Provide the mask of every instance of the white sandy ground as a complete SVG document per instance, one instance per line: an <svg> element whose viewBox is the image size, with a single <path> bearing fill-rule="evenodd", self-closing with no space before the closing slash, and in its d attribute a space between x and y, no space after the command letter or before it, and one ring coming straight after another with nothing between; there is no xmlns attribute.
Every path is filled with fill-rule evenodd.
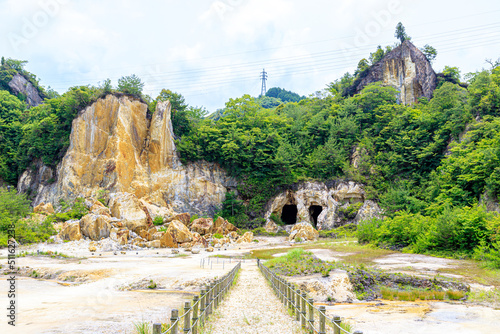
<svg viewBox="0 0 500 334"><path fill-rule="evenodd" d="M264 238L260 242L223 249L210 253L203 251L196 255L180 251L184 256L176 256L168 249L129 251L124 254L118 251L116 256L113 252L97 252L92 256L88 249L88 242L72 242L60 244L42 244L29 247L22 247L19 251L37 252L35 250L51 251L84 258L57 259L30 256L17 258L16 266L28 266L42 273L52 273L65 272L77 276L91 272L93 281L80 284L72 284L62 281L36 279L27 277L20 277L17 283L17 325L14 330L2 317L0 323L0 333L132 333L133 322L146 321L156 322L169 320L171 309L180 307L187 300L192 300L193 296L210 277L221 276L234 266L234 259L230 264L228 259L212 259L212 266L207 265L207 257L214 255L225 255L238 256L255 247L272 246L285 240ZM167 291L155 290L128 291L122 289L142 281L152 279ZM0 308L8 305L7 290L8 286L4 275L0 284ZM4 249L0 251L0 264L5 268L7 251ZM201 259L205 259L205 268L200 268Z"/></svg>
<svg viewBox="0 0 500 334"><path fill-rule="evenodd" d="M257 248L278 248L288 246L285 238L259 238L261 242L219 250L212 253L202 252L196 255L181 251L182 257L173 255L170 249L150 250L129 251L125 254L99 251L92 257L88 250L88 243L66 243L58 245L37 245L30 247L28 251L50 250L85 258L81 259L53 259L46 257L23 257L17 259L17 266L28 266L42 273L61 273L68 276L84 276L90 273L91 280L85 283L62 285L67 282L35 279L26 277L20 278L17 285L17 302L18 310L17 325L14 329L8 325L5 315L0 317L0 333L133 333L133 322L143 321L156 322L160 321L167 322L172 308L179 308L197 292L208 279L226 273L235 263L229 264L226 258L223 269L222 260L213 259L212 267L200 268L200 261L216 254L237 256ZM385 302L381 305L365 303L339 304L327 307L329 315L338 314L350 320L356 329L363 330L364 334L437 333L500 333L500 310L462 303L430 302ZM457 265L451 260L418 256L411 254L395 254L379 258L379 266L392 270L397 270L410 266L425 272L433 272L439 266ZM122 290L139 282L147 282L152 278L163 290L134 291ZM1 280L0 285L0 308L4 309L8 305L6 280ZM323 253L319 251L317 257L340 257L347 253ZM6 265L6 250L0 250L0 264ZM242 263L244 271L248 266L254 266L253 262Z"/></svg>
<svg viewBox="0 0 500 334"><path fill-rule="evenodd" d="M211 334L263 334L267 333L280 334L287 334L302 333L300 326L292 321L292 319L267 283L254 261L243 267L239 275L237 283L232 289L230 293L217 310L216 314L219 315L212 325L207 328Z"/></svg>

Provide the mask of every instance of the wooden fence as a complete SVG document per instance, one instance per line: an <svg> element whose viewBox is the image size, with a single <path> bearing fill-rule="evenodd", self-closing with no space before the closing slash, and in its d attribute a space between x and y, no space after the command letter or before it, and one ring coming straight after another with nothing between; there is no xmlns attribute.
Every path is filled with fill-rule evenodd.
<svg viewBox="0 0 500 334"><path fill-rule="evenodd" d="M240 261L229 273L212 283L206 288L202 289L200 295L194 296L193 302L185 302L183 315L179 317L179 312L176 308L171 311L171 325L164 331L162 331L162 324L158 323L153 324L153 334L177 334L181 333L188 334L197 334L199 329L220 304L224 296L226 295L233 283L236 275L241 267ZM178 328L184 326L180 329Z"/></svg>
<svg viewBox="0 0 500 334"><path fill-rule="evenodd" d="M314 307L312 298L307 298L307 294L277 275L257 260L257 265L265 277L270 283L274 291L280 300L291 312L297 322L300 322L302 328L316 334L324 334L329 333L340 334L364 334L360 331L355 331L351 333L341 327L341 320L340 316L335 316L330 320L326 315L326 309L324 305L318 308Z"/></svg>

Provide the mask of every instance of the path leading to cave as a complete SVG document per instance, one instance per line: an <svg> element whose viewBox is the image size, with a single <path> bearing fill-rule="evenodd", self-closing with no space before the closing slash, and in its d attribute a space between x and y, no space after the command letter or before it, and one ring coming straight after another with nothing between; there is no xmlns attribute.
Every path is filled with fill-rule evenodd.
<svg viewBox="0 0 500 334"><path fill-rule="evenodd" d="M220 306L215 312L215 316L208 325L207 332L215 334L238 334L247 333L251 334L260 333L287 334L302 333L299 325L293 321L292 317L287 312L283 305L276 296L257 267L256 262L243 263L236 285L232 288L227 296Z"/></svg>

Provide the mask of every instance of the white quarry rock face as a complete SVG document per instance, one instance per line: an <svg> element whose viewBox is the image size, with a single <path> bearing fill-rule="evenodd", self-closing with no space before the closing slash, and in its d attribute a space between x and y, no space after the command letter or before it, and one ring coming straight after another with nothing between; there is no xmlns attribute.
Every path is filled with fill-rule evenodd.
<svg viewBox="0 0 500 334"><path fill-rule="evenodd" d="M225 171L217 164L204 162L183 165L178 158L173 135L169 102L160 102L151 118L147 113L147 104L127 96L108 95L81 111L73 121L69 148L54 172L41 165L32 170L28 170L21 177L17 189L25 192L29 189L37 194L33 206L43 202L58 205L60 198L69 202L77 197L96 197L100 191L108 191L110 198L113 193L129 193L159 207L165 207L178 212L188 212L202 214L213 214L223 201L228 187L236 187L236 181L226 175ZM44 181L51 178L52 183Z"/></svg>
<svg viewBox="0 0 500 334"><path fill-rule="evenodd" d="M280 217L287 224L293 224L302 222L306 222L311 224L319 230L328 230L341 225L352 222L357 223L363 220L381 216L381 211L377 204L370 200L365 200L365 192L362 185L354 182L336 182L333 186L328 186L322 182L305 182L298 185L296 188L285 191L279 194L268 203L265 217L267 222L266 226L274 226L271 221L271 214ZM351 213L352 217L346 217L346 212L350 208L359 208Z"/></svg>

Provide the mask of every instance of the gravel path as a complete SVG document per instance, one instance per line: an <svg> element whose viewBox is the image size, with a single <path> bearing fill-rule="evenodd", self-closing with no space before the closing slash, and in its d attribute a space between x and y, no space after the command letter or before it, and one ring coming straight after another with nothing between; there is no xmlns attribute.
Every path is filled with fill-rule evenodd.
<svg viewBox="0 0 500 334"><path fill-rule="evenodd" d="M242 263L242 267L236 284L231 290L226 298L215 312L216 318L211 321L205 333L216 334L248 333L252 334L261 333L283 334L302 333L301 329L293 320L267 283L264 277L260 272L254 261L250 263Z"/></svg>

